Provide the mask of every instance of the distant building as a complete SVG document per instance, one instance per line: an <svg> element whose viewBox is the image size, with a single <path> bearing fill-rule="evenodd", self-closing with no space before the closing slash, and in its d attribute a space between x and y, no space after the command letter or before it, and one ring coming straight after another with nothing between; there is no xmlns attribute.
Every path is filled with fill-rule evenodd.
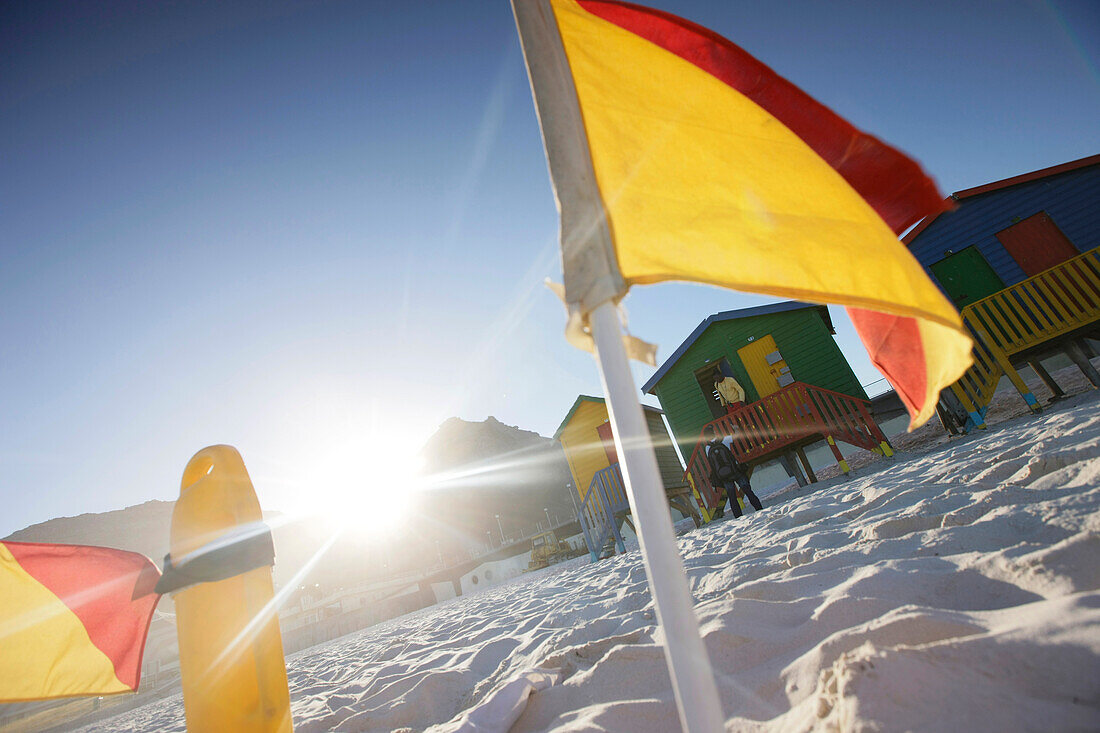
<svg viewBox="0 0 1100 733"><path fill-rule="evenodd" d="M462 595L468 595L478 591L521 576L527 569L530 556L530 551L513 556L485 562L463 574L459 580Z"/></svg>
<svg viewBox="0 0 1100 733"><path fill-rule="evenodd" d="M142 691L154 690L179 679L180 675L176 619L174 614L156 610L153 615L147 635L143 654L140 687ZM161 602L171 604L166 597Z"/></svg>
<svg viewBox="0 0 1100 733"><path fill-rule="evenodd" d="M326 591L318 586L303 586L292 593L286 604L279 612L279 620L285 652L290 653L323 642L435 603L435 597L422 591L418 584L420 573L409 573L383 580L360 583L350 587Z"/></svg>

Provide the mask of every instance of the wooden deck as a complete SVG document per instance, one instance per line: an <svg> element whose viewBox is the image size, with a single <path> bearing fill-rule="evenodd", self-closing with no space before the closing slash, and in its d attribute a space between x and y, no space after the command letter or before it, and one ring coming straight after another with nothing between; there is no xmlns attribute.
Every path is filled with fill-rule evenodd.
<svg viewBox="0 0 1100 733"><path fill-rule="evenodd" d="M968 415L964 430L985 426L985 414L1001 377L1007 376L1034 413L1041 410L1037 400L1013 365L1014 358L1056 341L1068 339L1100 329L1100 248L1092 250L963 308L961 312L964 324L974 339L974 364L958 382L951 386L951 391ZM951 406L941 399L941 415L951 412ZM1070 344L1071 357L1075 345Z"/></svg>

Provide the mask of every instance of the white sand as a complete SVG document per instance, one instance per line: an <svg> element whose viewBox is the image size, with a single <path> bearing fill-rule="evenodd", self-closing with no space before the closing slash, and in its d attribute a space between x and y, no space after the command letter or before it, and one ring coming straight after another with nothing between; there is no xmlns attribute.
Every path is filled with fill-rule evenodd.
<svg viewBox="0 0 1100 733"><path fill-rule="evenodd" d="M1019 418L932 449L869 465L849 481L834 480L762 512L695 530L680 539L705 639L718 679L729 730L1097 730L1100 718L1100 395L1092 393L1068 399L1041 416ZM511 730L673 731L679 725L639 555L636 551L596 564L581 559L407 616L296 654L288 662L297 731L381 731L424 728L494 730L485 720L501 709L519 716ZM95 724L95 730L183 730L179 695Z"/></svg>

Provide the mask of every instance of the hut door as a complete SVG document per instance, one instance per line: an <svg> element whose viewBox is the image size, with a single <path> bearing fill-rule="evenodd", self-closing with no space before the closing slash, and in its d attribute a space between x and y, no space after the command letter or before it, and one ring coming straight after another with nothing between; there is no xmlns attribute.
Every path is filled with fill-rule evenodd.
<svg viewBox="0 0 1100 733"><path fill-rule="evenodd" d="M695 372L695 377L698 383L713 417L717 419L727 414L726 408L722 406L720 398L714 385L716 373L720 373L725 376L734 376L727 358L722 358L717 362L711 363Z"/></svg>
<svg viewBox="0 0 1100 733"><path fill-rule="evenodd" d="M609 421L597 426L597 432L600 438L609 463L611 465L618 463L618 459L612 429Z"/></svg>
<svg viewBox="0 0 1100 733"><path fill-rule="evenodd" d="M738 355L747 371L758 394L759 399L778 391L782 387L791 384L794 380L786 363L779 351L772 335L769 334L755 340L748 345L738 350Z"/></svg>
<svg viewBox="0 0 1100 733"><path fill-rule="evenodd" d="M1080 254L1075 246L1062 232L1045 211L1027 218L995 234L998 239L1028 277L1036 275Z"/></svg>
<svg viewBox="0 0 1100 733"><path fill-rule="evenodd" d="M1004 284L976 247L970 246L933 264L929 268L954 304L959 309L1005 288Z"/></svg>

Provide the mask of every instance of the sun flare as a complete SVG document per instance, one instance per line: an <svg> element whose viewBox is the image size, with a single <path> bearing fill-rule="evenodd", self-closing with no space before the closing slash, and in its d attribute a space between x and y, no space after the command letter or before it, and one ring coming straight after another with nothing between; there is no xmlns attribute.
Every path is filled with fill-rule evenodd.
<svg viewBox="0 0 1100 733"><path fill-rule="evenodd" d="M419 489L419 458L406 442L376 437L359 441L349 441L324 452L318 461L308 496L303 498L305 513L320 515L342 530L386 534L396 530L409 516L415 494Z"/></svg>

